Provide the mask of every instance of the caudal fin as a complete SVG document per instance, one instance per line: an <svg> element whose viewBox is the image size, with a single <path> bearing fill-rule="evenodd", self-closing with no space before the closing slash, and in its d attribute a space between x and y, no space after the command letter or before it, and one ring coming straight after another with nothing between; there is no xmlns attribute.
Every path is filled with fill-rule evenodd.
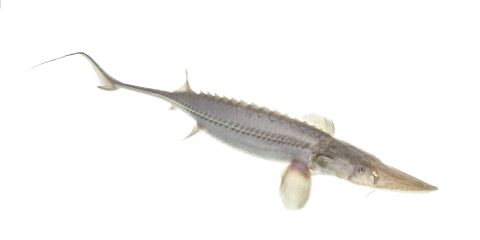
<svg viewBox="0 0 480 240"><path fill-rule="evenodd" d="M99 81L99 85L98 87L105 90L116 90L118 87L115 85L121 83L121 82L112 77L101 68L90 56L85 53L81 52L76 52L78 53L74 53L50 60L37 65L27 70L27 71L34 68L47 63L73 55L81 55L85 57L91 64L94 70L98 77Z"/></svg>

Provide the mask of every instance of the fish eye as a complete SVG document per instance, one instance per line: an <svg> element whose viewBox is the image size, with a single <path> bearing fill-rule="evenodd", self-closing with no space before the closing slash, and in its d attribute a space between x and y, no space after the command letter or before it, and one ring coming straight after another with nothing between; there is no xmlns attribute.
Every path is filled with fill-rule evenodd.
<svg viewBox="0 0 480 240"><path fill-rule="evenodd" d="M365 168L359 168L358 171L361 175L362 174L365 172Z"/></svg>

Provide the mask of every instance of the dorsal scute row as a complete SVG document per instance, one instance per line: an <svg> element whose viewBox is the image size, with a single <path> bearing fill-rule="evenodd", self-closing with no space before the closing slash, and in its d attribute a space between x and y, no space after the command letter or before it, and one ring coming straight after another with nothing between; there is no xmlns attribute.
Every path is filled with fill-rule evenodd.
<svg viewBox="0 0 480 240"><path fill-rule="evenodd" d="M242 108L244 109L256 111L261 114L265 114L268 117L272 117L290 126L294 125L299 128L300 131L304 132L313 137L319 137L320 134L316 128L316 127L309 124L307 122L301 121L295 118L291 118L289 115L281 113L275 110L271 110L264 106L260 107L254 103L249 104L242 100L237 100L233 98L229 98L215 94L200 92L199 96L212 100L233 106ZM220 121L224 124L230 125L224 120L222 119L215 119L216 121ZM241 128L246 126L237 126ZM276 136L280 138L282 136Z"/></svg>
<svg viewBox="0 0 480 240"><path fill-rule="evenodd" d="M217 94L212 94L208 92L206 93L200 92L200 96L220 102L224 103L225 104L230 104L233 106L240 107L245 109L259 111L259 112L267 115L268 116L276 117L280 120L291 121L295 121L299 123L307 123L294 118L292 118L286 114L282 114L279 112L275 110L271 110L264 106L260 107L254 103L249 104L242 100L237 100L234 98L228 98L224 96L220 96Z"/></svg>

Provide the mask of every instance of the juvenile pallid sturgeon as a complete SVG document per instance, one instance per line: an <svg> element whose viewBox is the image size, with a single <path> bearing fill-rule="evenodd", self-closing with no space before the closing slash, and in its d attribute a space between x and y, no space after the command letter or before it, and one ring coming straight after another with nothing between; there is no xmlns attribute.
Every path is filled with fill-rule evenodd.
<svg viewBox="0 0 480 240"><path fill-rule="evenodd" d="M290 162L283 174L280 189L280 195L285 208L294 210L302 208L309 198L311 181L311 174L333 175L356 184L380 189L423 192L433 191L438 189L416 178L384 164L376 157L350 144L333 137L334 133L333 123L326 118L316 115L307 115L303 122L271 110L241 101L204 93L197 94L190 88L187 74L187 80L181 88L173 92L165 91L125 84L115 79L108 74L87 54L81 52L71 54L45 62L50 62L65 57L78 54L87 58L92 65L100 81L99 88L106 90L115 90L120 87L163 99L193 118L197 123L187 138L202 130L232 147L242 151L259 157Z"/></svg>

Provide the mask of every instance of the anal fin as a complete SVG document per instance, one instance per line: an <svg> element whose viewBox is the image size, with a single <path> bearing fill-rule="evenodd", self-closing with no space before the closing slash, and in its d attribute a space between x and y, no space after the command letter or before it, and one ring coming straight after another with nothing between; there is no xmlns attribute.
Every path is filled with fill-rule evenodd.
<svg viewBox="0 0 480 240"><path fill-rule="evenodd" d="M191 132L188 136L183 139L184 140L198 133L199 131L200 133L201 127L197 124L199 123L195 124Z"/></svg>
<svg viewBox="0 0 480 240"><path fill-rule="evenodd" d="M310 195L311 181L311 177L309 169L307 164L302 162L293 161L285 170L282 175L282 179L280 187L280 195L282 202L286 209L291 210L298 210L304 207L308 200Z"/></svg>

